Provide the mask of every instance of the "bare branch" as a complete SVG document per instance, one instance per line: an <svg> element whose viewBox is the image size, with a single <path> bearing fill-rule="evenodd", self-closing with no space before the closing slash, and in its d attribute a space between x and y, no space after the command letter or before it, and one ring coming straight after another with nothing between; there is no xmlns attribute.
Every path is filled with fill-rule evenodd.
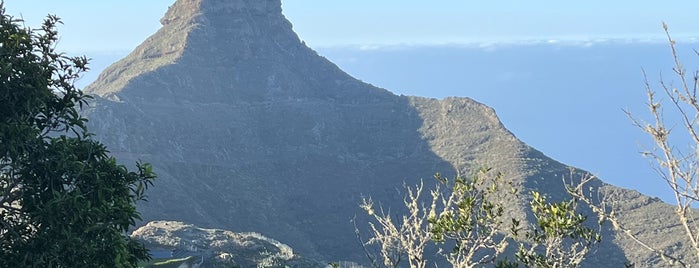
<svg viewBox="0 0 699 268"><path fill-rule="evenodd" d="M573 187L568 187L568 193L585 203L594 213L596 213L601 223L604 221L609 221L612 225L614 230L620 231L640 246L656 254L664 261L671 265L686 267L693 267L680 259L664 253L663 251L659 250L638 238L631 230L627 228L620 222L615 214L614 210L609 209L605 204L606 201L602 201L602 203L598 204L592 200L588 194L585 194L584 188L590 181L594 180L594 176L588 176L581 179L581 182Z"/></svg>

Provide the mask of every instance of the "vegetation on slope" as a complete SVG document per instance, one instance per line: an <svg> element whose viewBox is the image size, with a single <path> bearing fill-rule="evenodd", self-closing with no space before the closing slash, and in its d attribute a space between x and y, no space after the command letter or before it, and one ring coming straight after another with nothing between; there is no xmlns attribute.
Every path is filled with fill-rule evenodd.
<svg viewBox="0 0 699 268"><path fill-rule="evenodd" d="M140 218L134 203L144 198L144 191L151 185L154 175L149 165L138 163L136 171L128 171L126 167L119 165L100 142L94 140L84 127L87 120L78 113L89 98L74 86L74 82L87 67L87 59L83 57L68 57L55 51L58 35L55 27L60 21L56 16L48 16L39 31L22 26L22 21L6 14L0 3L0 267L135 267L139 261L150 258L144 246L124 234Z"/></svg>

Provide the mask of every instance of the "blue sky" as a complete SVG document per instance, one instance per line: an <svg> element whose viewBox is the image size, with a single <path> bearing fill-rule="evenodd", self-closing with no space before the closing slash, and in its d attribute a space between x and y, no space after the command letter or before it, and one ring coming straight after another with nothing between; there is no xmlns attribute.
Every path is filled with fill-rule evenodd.
<svg viewBox="0 0 699 268"><path fill-rule="evenodd" d="M661 21L665 21L671 26L675 36L692 35L698 21L696 13L699 8L699 1L676 1L627 0L619 1L597 0L582 1L512 0L489 1L461 0L421 1L411 0L364 0L342 1L288 0L283 2L284 13L294 25L295 30L312 47L349 45L426 44L477 42L495 42L540 39L659 38ZM173 0L102 0L98 1L76 0L51 1L47 0L5 0L5 6L11 14L23 16L30 26L37 25L47 13L57 14L64 19L65 25L61 30L63 37L61 44L66 51L95 51L130 50L160 27L159 20Z"/></svg>
<svg viewBox="0 0 699 268"><path fill-rule="evenodd" d="M501 1L476 1L454 0L432 1L404 1L394 0L372 1L367 0L347 1L328 1L297 0L285 2L285 9L300 35L305 37L311 45L339 45L349 43L442 43L485 42L539 39L577 39L623 37L640 37L657 36L661 21L666 20L677 34L692 30L697 20L694 11L698 10L699 3L695 1L613 1L603 0L581 1L521 1L517 0Z"/></svg>
<svg viewBox="0 0 699 268"><path fill-rule="evenodd" d="M283 2L284 12L298 34L307 44L323 53L330 53L332 47L380 48L389 45L479 44L518 43L536 40L546 43L552 40L581 41L615 39L664 40L661 21L668 22L675 39L699 37L696 27L699 23L699 1L605 1L601 0L579 1L510 0L492 1L458 0L425 1L405 0L364 0L342 1L288 0ZM381 86L399 94L414 94L438 98L444 94L473 97L495 108L505 123L518 137L556 159L598 173L606 181L670 200L665 183L654 179L646 160L638 158L637 135L629 141L623 140L636 132L620 110L632 106L633 111L644 112L641 67L648 68L651 81L658 77L658 66L667 67L667 62L656 64L655 59L667 59L664 54L633 60L625 72L629 82L619 84L632 86L613 92L602 87L611 85L608 81L591 81L588 85L599 89L590 91L590 95L572 95L560 90L559 85L539 89L525 95L544 104L534 108L530 105L513 106L505 94L496 93L515 89L502 89L472 93L472 89L458 87L465 82L456 80L456 85L443 85L454 90L447 93L399 85L403 80L393 83L375 72L368 57L356 53L349 58L364 58L367 62L343 62L342 53L327 56L363 80ZM160 27L159 20L174 0L102 0L98 1L78 0L5 0L5 5L11 15L24 17L27 25L36 27L47 13L58 14L66 24L60 28L61 39L59 49L95 58L89 78L93 79L107 64L131 50ZM541 122L527 122L521 115L555 112L555 108L545 104L551 102L564 103L570 116L582 123L557 126ZM414 70L424 74L427 81L413 81L412 85L435 84L427 79L441 79L437 76L430 76L428 72L446 73L438 70ZM581 74L584 80L616 79L613 74ZM585 132L577 129L593 129L605 126L604 135L619 135L614 139L605 140L604 136L593 131ZM576 145L562 139L561 133L578 133ZM650 179L625 178L626 170L640 174L650 174ZM583 99L597 109L577 105L571 98ZM454 67L459 65L452 61L448 66L430 59L430 66ZM608 96L604 102L596 100L596 96ZM623 148L609 142L626 143ZM535 130L528 129L529 124L537 126ZM110 57L99 57L111 53Z"/></svg>

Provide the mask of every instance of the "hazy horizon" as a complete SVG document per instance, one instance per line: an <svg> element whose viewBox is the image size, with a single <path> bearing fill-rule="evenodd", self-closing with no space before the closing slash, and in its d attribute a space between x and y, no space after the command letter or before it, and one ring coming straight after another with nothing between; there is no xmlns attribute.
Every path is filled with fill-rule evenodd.
<svg viewBox="0 0 699 268"><path fill-rule="evenodd" d="M284 15L292 22L294 29L310 47L319 48L353 45L402 45L477 44L491 43L526 42L533 40L563 40L588 41L604 39L624 39L665 40L661 22L667 22L675 38L697 38L695 10L699 9L699 2L673 1L662 2L648 1L600 1L554 3L542 0L528 1L504 0L485 2L450 0L436 2L409 2L393 0L379 1L358 0L350 2L295 0L282 2ZM25 19L27 25L37 27L47 14L55 14L62 18L65 24L59 28L62 36L60 43L61 49L72 52L116 51L132 49L160 27L159 20L174 0L150 0L145 2L132 0L115 1L111 0L87 2L73 0L56 2L37 0L5 1L8 13Z"/></svg>

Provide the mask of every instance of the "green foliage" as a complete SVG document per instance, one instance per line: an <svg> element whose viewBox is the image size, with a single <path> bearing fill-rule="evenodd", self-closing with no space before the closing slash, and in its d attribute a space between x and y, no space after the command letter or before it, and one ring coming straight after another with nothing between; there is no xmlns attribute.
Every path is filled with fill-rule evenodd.
<svg viewBox="0 0 699 268"><path fill-rule="evenodd" d="M499 260L496 262L494 267L497 268L517 268L521 265L518 262L509 260L508 258L504 258L500 260Z"/></svg>
<svg viewBox="0 0 699 268"><path fill-rule="evenodd" d="M575 200L571 200L557 203L547 203L546 198L537 192L532 192L533 199L530 203L533 212L537 220L539 229L530 234L529 238L539 242L551 237L569 237L574 239L578 238L600 240L593 230L583 225L587 217L581 214L576 214L575 209Z"/></svg>
<svg viewBox="0 0 699 268"><path fill-rule="evenodd" d="M533 191L530 206L537 221L535 228L526 233L526 237L532 244L521 243L516 258L529 267L578 267L594 244L600 242L601 237L596 231L584 225L587 218L586 216L576 212L577 200L573 199L556 203L548 203L545 197L539 193ZM512 233L517 236L518 232Z"/></svg>
<svg viewBox="0 0 699 268"><path fill-rule="evenodd" d="M132 172L117 164L103 145L92 139L85 127L86 120L77 112L89 98L74 86L74 82L87 68L87 59L83 57L69 57L54 51L58 36L55 26L61 22L56 16L48 16L39 31L22 26L22 21L5 14L5 9L0 5L0 267L135 267L138 261L150 258L144 246L128 238L124 233L140 218L133 203L144 198L144 191L151 185L155 175L149 165L138 163L136 171Z"/></svg>
<svg viewBox="0 0 699 268"><path fill-rule="evenodd" d="M601 240L598 233L585 225L586 217L577 212L577 199L550 204L539 192L531 192L530 210L537 222L525 228L521 226L522 219L510 218L505 210L506 200L519 198L517 187L505 179L501 173L495 173L490 169L482 169L469 179L457 177L452 181L437 174L436 178L439 182L431 194L432 199L427 203L420 199L423 187L421 183L414 188L407 187L408 193L405 202L409 216L403 216L401 221L397 222L382 211L377 215L370 199L361 205L369 215L374 217L378 225L370 222L374 236L368 241L379 244L385 267L398 267L403 257L408 260L420 260L420 262L408 262L410 267L427 267L428 258L424 254L424 247L427 241L434 242L445 259L452 267L480 267L486 264L501 268L530 267L578 267L592 247ZM508 244L520 245L514 260L507 259ZM374 267L380 267L366 247L364 247ZM428 261L437 264L437 260Z"/></svg>
<svg viewBox="0 0 699 268"><path fill-rule="evenodd" d="M449 194L444 196L440 191L432 194L442 199L443 211L429 218L430 227L429 229L433 240L438 243L453 245L446 257L449 262L456 266L470 266L490 263L494 262L499 254L503 253L508 243L506 238L499 234L504 225L504 204L499 197L501 189L505 185L503 176L499 173L492 177L490 169L482 169L470 179L459 176L455 178L453 184L449 185L448 180L437 174L436 178L442 184L447 186ZM516 195L516 190L511 184L507 184L512 195Z"/></svg>

